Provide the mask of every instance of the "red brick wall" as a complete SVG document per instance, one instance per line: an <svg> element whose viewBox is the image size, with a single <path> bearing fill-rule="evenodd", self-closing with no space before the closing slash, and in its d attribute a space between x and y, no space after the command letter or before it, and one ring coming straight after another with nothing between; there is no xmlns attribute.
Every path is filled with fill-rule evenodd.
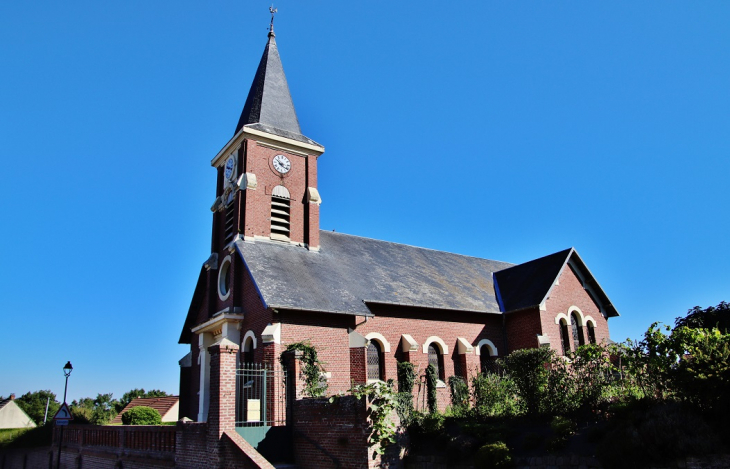
<svg viewBox="0 0 730 469"><path fill-rule="evenodd" d="M595 320L596 326L595 331L596 341L600 343L609 340L608 321L601 313L598 307L569 266L566 266L559 278L559 284L554 286L546 303L546 311L540 311L540 317L543 333L549 336L552 348L562 354L559 325L555 324L555 319L558 314L563 313L567 315L570 307L575 306L580 309L584 317L589 316ZM572 351L577 347L573 340L571 327L569 325L568 329ZM588 343L587 327L583 326L583 333L586 343Z"/></svg>
<svg viewBox="0 0 730 469"><path fill-rule="evenodd" d="M294 422L293 421L296 462L301 469L353 468L362 468L375 467L367 442L369 434L365 403L347 395L331 404L325 399L305 399L296 401L293 408Z"/></svg>
<svg viewBox="0 0 730 469"><path fill-rule="evenodd" d="M542 334L541 320L540 313L537 307L507 314L505 318L505 324L507 347L508 347L507 354L519 349L538 347L538 342L537 335Z"/></svg>
<svg viewBox="0 0 730 469"><path fill-rule="evenodd" d="M246 139L245 171L256 175L257 181L257 190L245 190L245 224L243 234L247 237L261 236L270 237L270 226L271 194L275 186L281 185L287 188L291 196L290 239L294 242L306 242L304 235L305 230L305 211L304 204L308 204L306 192L307 186L316 187L316 157L311 156L306 157L278 149L273 149L259 144L254 140ZM291 162L291 170L283 176L273 169L271 162L274 156L283 153ZM318 210L314 215L318 224ZM306 220L308 226L310 220ZM317 225L315 232L319 230Z"/></svg>
<svg viewBox="0 0 730 469"><path fill-rule="evenodd" d="M349 349L350 359L350 379L352 384L355 385L366 384L367 380L367 349L364 347L353 347ZM371 379L379 379L378 377L374 377Z"/></svg>

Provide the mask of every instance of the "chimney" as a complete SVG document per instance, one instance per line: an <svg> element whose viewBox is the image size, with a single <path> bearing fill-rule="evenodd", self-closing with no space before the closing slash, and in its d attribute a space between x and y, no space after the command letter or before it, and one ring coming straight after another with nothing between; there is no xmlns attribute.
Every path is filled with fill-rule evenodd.
<svg viewBox="0 0 730 469"><path fill-rule="evenodd" d="M14 400L15 398L15 394L13 393L14 394L10 394L9 398L11 399L9 400Z"/></svg>

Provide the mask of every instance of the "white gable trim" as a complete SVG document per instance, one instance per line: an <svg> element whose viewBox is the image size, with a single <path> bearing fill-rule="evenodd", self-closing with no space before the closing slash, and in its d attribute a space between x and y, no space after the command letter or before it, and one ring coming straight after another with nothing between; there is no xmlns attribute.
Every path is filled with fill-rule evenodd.
<svg viewBox="0 0 730 469"><path fill-rule="evenodd" d="M584 321L585 325L592 324L594 328L596 327L596 323L594 319L590 316L585 316Z"/></svg>

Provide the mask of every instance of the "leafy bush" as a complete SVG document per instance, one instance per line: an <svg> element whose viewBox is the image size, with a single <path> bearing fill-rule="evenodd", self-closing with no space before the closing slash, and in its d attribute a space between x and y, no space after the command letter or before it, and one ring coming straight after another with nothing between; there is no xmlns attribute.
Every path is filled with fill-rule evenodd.
<svg viewBox="0 0 730 469"><path fill-rule="evenodd" d="M474 401L474 411L478 417L497 416L514 416L522 413L521 404L517 397L517 389L512 379L507 376L502 377L492 373L481 373L473 377L471 382L472 388L472 394Z"/></svg>
<svg viewBox="0 0 730 469"><path fill-rule="evenodd" d="M161 425L161 414L155 409L144 406L136 406L126 411L122 416L122 423L125 425Z"/></svg>
<svg viewBox="0 0 730 469"><path fill-rule="evenodd" d="M504 367L514 382L518 390L519 395L524 402L528 413L531 414L537 414L540 410L541 400L545 393L547 387L549 374L548 367L554 354L553 350L542 348L524 349L513 352L504 359Z"/></svg>
<svg viewBox="0 0 730 469"><path fill-rule="evenodd" d="M391 379L386 383L379 381L364 385L357 385L350 389L350 393L358 399L366 398L369 403L369 416L372 426L371 432L368 441L370 446L375 446L376 453L380 454L384 454L386 447L396 442L396 428L390 417L393 411L397 409L397 403L396 394L393 388L393 381ZM334 401L337 397L331 397L330 402Z"/></svg>
<svg viewBox="0 0 730 469"><path fill-rule="evenodd" d="M619 412L611 423L605 437L598 446L596 454L606 468L647 467L654 464L665 463L687 456L708 454L717 450L720 442L716 434L698 414L690 408L676 403L649 406L645 403L628 407L624 412Z"/></svg>
<svg viewBox="0 0 730 469"><path fill-rule="evenodd" d="M49 404L48 410L47 421L51 420L60 407L60 403L56 399L56 395L49 390L39 390L41 391L29 392L24 394L14 401L37 425L43 425L46 412L46 405Z"/></svg>
<svg viewBox="0 0 730 469"><path fill-rule="evenodd" d="M453 416L460 417L465 416L469 408L469 386L463 378L456 376L451 376L448 380L451 398Z"/></svg>
<svg viewBox="0 0 730 469"><path fill-rule="evenodd" d="M474 458L474 467L481 469L493 468L497 469L504 468L509 468L513 466L513 464L509 449L505 443L500 441L500 442L487 444L481 447L477 452Z"/></svg>
<svg viewBox="0 0 730 469"><path fill-rule="evenodd" d="M438 378L436 369L433 365L429 364L426 369L426 378L427 398L427 402L428 408L431 413L437 412L437 386Z"/></svg>

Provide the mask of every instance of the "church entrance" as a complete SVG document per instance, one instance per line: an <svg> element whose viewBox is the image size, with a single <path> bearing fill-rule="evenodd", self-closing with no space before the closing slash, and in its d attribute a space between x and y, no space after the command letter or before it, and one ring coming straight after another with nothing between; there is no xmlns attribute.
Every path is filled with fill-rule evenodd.
<svg viewBox="0 0 730 469"><path fill-rule="evenodd" d="M261 454L272 462L288 462L293 459L291 426L287 426L287 421L290 414L289 405L290 401L289 397L290 391L287 376L287 371L279 365L244 363L236 370L237 390L236 431Z"/></svg>

